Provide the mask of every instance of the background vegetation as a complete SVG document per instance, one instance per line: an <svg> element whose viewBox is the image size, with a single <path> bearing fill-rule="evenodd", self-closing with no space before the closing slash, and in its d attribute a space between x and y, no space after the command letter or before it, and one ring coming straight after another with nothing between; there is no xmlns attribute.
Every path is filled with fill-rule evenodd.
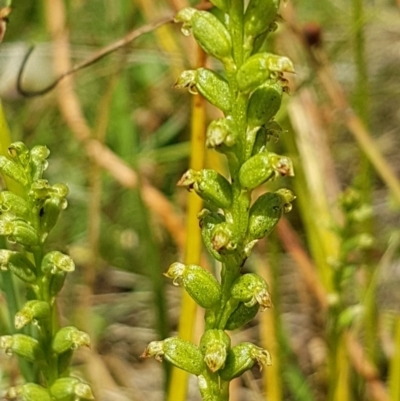
<svg viewBox="0 0 400 401"><path fill-rule="evenodd" d="M138 28L171 16L176 10L190 3L185 0L46 0L30 2L15 0L5 40L0 49L0 94L14 141L22 140L28 145L45 144L51 149L49 180L69 183L69 206L49 240L52 248L69 252L77 264L77 271L69 279L59 303L61 320L90 333L93 345L91 350L79 350L73 369L91 383L98 400L161 400L166 395L168 371L152 360L138 359L148 342L168 336L177 331L180 318L180 290L163 281L162 274L172 262L183 259L187 228L196 230L196 224L186 224L187 194L175 185L189 164L191 111L189 93L171 89L179 72L200 62L194 42L181 36L179 28L169 23L146 34L65 80L46 95L30 98L19 95L15 81L30 43L37 45L24 70L21 87L28 92L42 89L65 71ZM291 93L277 119L288 130L276 145L278 153L288 154L295 163L296 177L278 183L292 189L298 195L292 212L246 264L246 271L256 271L268 279L273 295L274 308L262 314L234 338L238 341L253 340L271 351L275 365L260 372L256 370L235 382L234 400L400 400L400 320L399 209L400 87L400 3L393 0L321 0L283 1L281 25L269 45L274 52L291 57L298 73L290 80ZM0 355L1 390L19 382L17 361ZM6 334L12 330L4 297L0 299L0 332ZM207 150L205 164L224 172L224 162L216 153ZM190 386L188 399L199 400L196 385ZM202 311L198 311L194 330L201 333ZM204 252L203 259L213 269L218 269ZM215 116L216 110L207 106L207 116Z"/></svg>

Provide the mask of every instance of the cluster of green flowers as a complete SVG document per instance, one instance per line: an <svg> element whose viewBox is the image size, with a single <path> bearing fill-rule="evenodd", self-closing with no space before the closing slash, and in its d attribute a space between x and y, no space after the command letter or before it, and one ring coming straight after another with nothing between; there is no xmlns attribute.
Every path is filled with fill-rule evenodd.
<svg viewBox="0 0 400 401"><path fill-rule="evenodd" d="M204 51L222 63L224 75L207 68L184 71L177 80L176 87L187 88L192 95L199 93L223 112L224 117L211 122L207 130L206 146L226 155L230 173L229 180L214 170L186 171L178 185L194 191L211 207L198 214L203 241L210 254L222 264L220 281L200 266L174 263L165 274L177 285L182 285L199 306L205 308L205 332L198 346L176 337L150 343L143 354L144 357L154 356L158 360L164 359L176 366L197 376L203 400L220 401L229 399L229 381L256 365L271 364L268 351L248 342L232 346L226 330L238 329L254 318L258 311L271 306L267 282L255 273L242 274L241 269L257 241L270 233L284 213L290 211L294 196L290 190L284 189L265 193L252 203L251 194L255 188L280 176L293 176L293 168L290 158L267 151L269 139L278 137L282 129L273 118L281 106L282 97L288 86L283 74L295 72L292 63L287 57L260 51L268 34L276 29L276 22L280 0L250 0L246 8L243 0L211 0L215 7L212 12L186 8L177 13L175 21L183 23L182 32L186 35L192 34Z"/></svg>
<svg viewBox="0 0 400 401"><path fill-rule="evenodd" d="M14 323L16 329L35 334L31 335L20 333L0 336L0 348L10 355L14 354L33 364L32 369L37 380L10 388L6 396L11 399L18 398L24 401L67 401L92 400L93 396L90 387L79 379L68 374L73 351L80 346L90 346L89 335L72 326L60 328L57 323L56 298L64 283L67 274L75 269L74 263L70 257L58 251L44 252L44 243L56 223L61 211L67 207L68 188L64 183L51 185L42 176L48 165L49 150L44 146L36 146L30 150L20 141L9 146L7 156L0 156L0 172L15 183L13 192L7 190L0 192L0 235L7 238L10 244L10 249L0 249L0 270L9 271L25 283L28 299L15 316Z"/></svg>

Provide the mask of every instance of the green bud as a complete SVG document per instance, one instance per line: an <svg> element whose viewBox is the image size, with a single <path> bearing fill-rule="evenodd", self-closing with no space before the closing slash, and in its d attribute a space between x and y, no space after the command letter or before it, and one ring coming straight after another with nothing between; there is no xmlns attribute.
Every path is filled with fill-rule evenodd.
<svg viewBox="0 0 400 401"><path fill-rule="evenodd" d="M51 395L55 401L70 401L89 400L93 400L94 398L92 391L89 385L81 382L78 378L70 377L63 377L55 381L50 388Z"/></svg>
<svg viewBox="0 0 400 401"><path fill-rule="evenodd" d="M26 359L31 362L37 362L44 359L43 352L37 340L29 336L22 334L16 334L12 335L5 335L0 337L0 349L4 349L7 354L10 355L15 354Z"/></svg>
<svg viewBox="0 0 400 401"><path fill-rule="evenodd" d="M246 371L252 368L257 363L262 370L263 365L271 365L271 359L270 354L266 350L256 346L254 344L247 342L239 344L231 349L228 353L225 365L225 367L219 371L219 374L222 379L226 381L230 381L235 378L240 376Z"/></svg>
<svg viewBox="0 0 400 401"><path fill-rule="evenodd" d="M8 212L14 215L19 218L29 221L31 216L30 209L29 205L27 201L21 197L9 191L2 191L0 194L0 212L4 213Z"/></svg>
<svg viewBox="0 0 400 401"><path fill-rule="evenodd" d="M189 190L194 189L197 194L204 200L219 208L230 208L232 201L232 191L230 183L221 175L214 170L204 169L197 171L190 169L181 178L177 185L185 187Z"/></svg>
<svg viewBox="0 0 400 401"><path fill-rule="evenodd" d="M227 115L231 109L231 103L229 86L227 81L218 74L211 70L204 68L200 68L196 70L187 70L182 73L176 82L175 87L180 88L188 88L189 92L196 95L199 92L212 104L223 111Z"/></svg>
<svg viewBox="0 0 400 401"><path fill-rule="evenodd" d="M227 355L228 350L230 349L231 343L230 337L222 330L215 329L211 329L206 331L203 335L200 341L200 350L204 356L204 360L211 372L215 372L219 370L224 366Z"/></svg>
<svg viewBox="0 0 400 401"><path fill-rule="evenodd" d="M256 303L252 306L247 306L242 302L240 302L236 309L232 313L227 321L225 328L227 330L235 330L243 326L254 319L258 312L260 307L258 303Z"/></svg>
<svg viewBox="0 0 400 401"><path fill-rule="evenodd" d="M205 52L222 61L228 61L231 57L231 39L228 31L222 22L208 11L201 11L188 7L180 10L173 21L178 22L183 22L182 33L187 36L192 33L195 39Z"/></svg>
<svg viewBox="0 0 400 401"><path fill-rule="evenodd" d="M201 232L203 241L206 247L211 254L216 260L220 261L224 260L223 259L222 255L214 249L213 245L213 241L214 231L215 227L225 221L225 219L223 215L219 213L214 213L204 208L198 215Z"/></svg>
<svg viewBox="0 0 400 401"><path fill-rule="evenodd" d="M284 132L283 128L275 121L273 120L268 123L260 127L261 128L256 127L257 132L253 147L252 154L253 155L257 154L266 150L266 146L268 142L272 140L276 141L279 139L279 135Z"/></svg>
<svg viewBox="0 0 400 401"><path fill-rule="evenodd" d="M46 239L48 234L52 229L55 225L58 219L60 212L67 207L67 203L66 199L56 196L52 196L45 201L40 211L40 219L42 235L42 243Z"/></svg>
<svg viewBox="0 0 400 401"><path fill-rule="evenodd" d="M223 11L227 12L229 8L229 4L230 0L210 0L211 3L216 7Z"/></svg>
<svg viewBox="0 0 400 401"><path fill-rule="evenodd" d="M269 26L273 23L277 15L278 10L280 1L278 0L250 0L245 13L244 22L244 31L246 36L256 37L261 34L269 30Z"/></svg>
<svg viewBox="0 0 400 401"><path fill-rule="evenodd" d="M41 268L42 272L46 274L46 280L48 288L48 292L51 297L55 297L64 285L66 274L75 270L75 266L73 260L69 256L62 253L58 251L53 251L46 254L43 258Z"/></svg>
<svg viewBox="0 0 400 401"><path fill-rule="evenodd" d="M32 181L35 181L42 178L43 173L47 169L48 165L48 161L46 160L50 153L49 149L45 146L39 145L31 149L30 154L31 155Z"/></svg>
<svg viewBox="0 0 400 401"><path fill-rule="evenodd" d="M51 251L45 255L42 261L41 270L45 273L49 273L54 274L58 272L63 272L67 273L71 272L75 270L75 265L71 257L62 253L58 251Z"/></svg>
<svg viewBox="0 0 400 401"><path fill-rule="evenodd" d="M236 141L237 133L236 126L231 116L227 116L229 117L225 118L214 120L209 124L206 135L206 146L209 148L213 148L218 151L225 152L235 145Z"/></svg>
<svg viewBox="0 0 400 401"><path fill-rule="evenodd" d="M67 326L60 329L55 335L53 339L52 348L55 353L60 354L68 351L72 349L73 350L83 346L90 347L90 339L87 333L80 331L75 327L71 326Z"/></svg>
<svg viewBox="0 0 400 401"><path fill-rule="evenodd" d="M249 214L248 234L251 239L260 239L269 234L277 224L284 212L289 212L292 207L291 202L296 198L291 191L286 189L277 190L279 191L266 193L260 196L251 207Z"/></svg>
<svg viewBox="0 0 400 401"><path fill-rule="evenodd" d="M232 298L238 301L243 302L245 306L250 307L259 304L262 311L272 306L270 295L268 291L268 285L264 279L260 276L256 274L252 273L248 273L240 276L234 283L231 289L231 294Z"/></svg>
<svg viewBox="0 0 400 401"><path fill-rule="evenodd" d="M190 342L176 337L168 338L162 341L154 341L149 344L141 356L142 358L154 356L156 360L161 362L163 358L177 367L197 376L201 374L206 368L205 364L203 360L203 356L199 348Z"/></svg>
<svg viewBox="0 0 400 401"><path fill-rule="evenodd" d="M31 283L35 282L36 278L35 267L24 255L18 252L9 250L2 249L0 252L0 270L9 270L13 272L16 276L27 283Z"/></svg>
<svg viewBox="0 0 400 401"><path fill-rule="evenodd" d="M26 302L22 309L15 315L14 323L16 328L20 329L32 322L40 322L44 320L49 320L51 315L50 306L47 302L43 301L35 300L30 301Z"/></svg>
<svg viewBox="0 0 400 401"><path fill-rule="evenodd" d="M6 175L23 186L25 187L27 186L29 181L28 180L27 176L23 168L20 164L18 164L13 160L9 160L7 157L0 155L0 172Z"/></svg>
<svg viewBox="0 0 400 401"><path fill-rule="evenodd" d="M27 168L30 162L30 155L29 150L26 145L22 142L14 142L9 146L8 150L8 154L12 160L13 159L17 164L19 164L23 167Z"/></svg>
<svg viewBox="0 0 400 401"><path fill-rule="evenodd" d="M34 202L38 203L43 202L52 195L52 188L48 181L44 179L39 179L35 181L34 181L31 186L28 195Z"/></svg>
<svg viewBox="0 0 400 401"><path fill-rule="evenodd" d="M212 274L200 266L194 265L187 265L176 262L171 265L165 275L167 277L173 280L173 285L178 285L182 284L187 292L194 300L200 306L207 309L213 307L220 299L221 294L220 285Z"/></svg>
<svg viewBox="0 0 400 401"><path fill-rule="evenodd" d="M293 63L286 57L267 53L257 53L247 59L237 72L237 80L240 91L247 93L252 91L266 82L268 78L278 78L284 72L289 72L293 73L294 71Z"/></svg>
<svg viewBox="0 0 400 401"><path fill-rule="evenodd" d="M37 232L30 224L25 221L21 219L17 219L13 222L14 226L12 234L8 237L9 241L16 242L28 248L32 248L38 246L40 243L39 237Z"/></svg>
<svg viewBox="0 0 400 401"><path fill-rule="evenodd" d="M27 384L10 389L7 394L10 399L13 399L17 397L23 401L53 401L48 391L43 387L37 384L33 383L25 383Z"/></svg>
<svg viewBox="0 0 400 401"><path fill-rule="evenodd" d="M18 243L28 248L34 247L40 245L39 237L35 229L27 222L19 218L15 218L8 214L0 215L0 235L7 236L9 241L14 243Z"/></svg>
<svg viewBox="0 0 400 401"><path fill-rule="evenodd" d="M215 251L221 254L224 254L228 252L231 252L237 249L237 244L234 238L231 224L226 222L216 225L212 232L212 246Z"/></svg>
<svg viewBox="0 0 400 401"><path fill-rule="evenodd" d="M294 174L291 160L285 156L280 156L273 153L265 152L261 152L248 159L241 167L239 173L239 180L243 188L249 189L253 189L260 185L266 181L275 179L278 175L285 176L293 176Z"/></svg>
<svg viewBox="0 0 400 401"><path fill-rule="evenodd" d="M275 115L279 110L281 102L283 91L281 84L277 82L270 81L256 89L251 96L249 102L247 112L249 127L258 127L267 124Z"/></svg>

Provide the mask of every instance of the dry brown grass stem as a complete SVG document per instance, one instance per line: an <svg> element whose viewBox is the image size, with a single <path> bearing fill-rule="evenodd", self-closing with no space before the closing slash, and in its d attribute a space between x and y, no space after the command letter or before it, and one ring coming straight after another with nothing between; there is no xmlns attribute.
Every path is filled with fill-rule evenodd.
<svg viewBox="0 0 400 401"><path fill-rule="evenodd" d="M109 173L123 186L127 188L137 188L139 182L137 173L111 150L92 136L92 131L83 115L79 101L74 89L72 76L68 76L58 85L57 97L61 113L76 139L81 142L88 157ZM54 68L56 75L71 68L69 45L69 36L65 26L65 12L63 2L59 0L46 0L47 26L54 41ZM179 248L183 248L185 241L184 227L180 218L171 204L162 193L146 182L141 182L141 189L143 198L150 210L158 216L175 241Z"/></svg>

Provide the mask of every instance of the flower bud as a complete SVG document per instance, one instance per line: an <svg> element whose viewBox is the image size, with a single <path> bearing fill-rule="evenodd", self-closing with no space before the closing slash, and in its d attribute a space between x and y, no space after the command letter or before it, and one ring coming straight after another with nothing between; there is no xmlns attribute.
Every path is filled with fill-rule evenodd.
<svg viewBox="0 0 400 401"><path fill-rule="evenodd" d="M247 111L248 123L250 127L258 127L267 124L278 111L280 107L283 91L281 84L277 82L270 81L256 89L251 96L249 102Z"/></svg>
<svg viewBox="0 0 400 401"><path fill-rule="evenodd" d="M251 307L257 304L260 305L262 311L272 306L270 295L268 291L268 285L264 279L260 276L256 274L252 273L248 273L240 276L234 283L231 289L231 294L232 298L238 301L243 302L246 307Z"/></svg>
<svg viewBox="0 0 400 401"><path fill-rule="evenodd" d="M263 365L271 365L271 359L270 354L266 350L256 346L254 344L247 342L239 344L231 349L228 353L225 365L225 367L219 371L219 374L222 379L226 381L230 381L235 378L240 376L246 371L252 368L257 363L262 370Z"/></svg>
<svg viewBox="0 0 400 401"><path fill-rule="evenodd" d="M261 152L248 159L241 167L239 173L239 180L243 188L249 189L253 189L260 185L266 181L274 179L279 175L286 176L293 176L294 174L291 160L285 156L280 156L273 153L265 152Z"/></svg>
<svg viewBox="0 0 400 401"><path fill-rule="evenodd" d="M81 382L78 378L72 377L65 377L57 379L50 388L51 395L55 401L68 401L89 400L93 400L94 398L92 391L89 385Z"/></svg>
<svg viewBox="0 0 400 401"><path fill-rule="evenodd" d="M28 248L32 248L38 246L40 242L39 236L36 230L27 222L21 219L15 219L13 222L13 229L12 234L8 236L8 240L12 242L16 242Z"/></svg>
<svg viewBox="0 0 400 401"><path fill-rule="evenodd" d="M197 376L201 374L206 368L205 364L203 360L203 356L199 348L190 342L176 337L172 337L161 341L154 341L149 344L141 356L142 358L154 356L156 360L161 362L164 358L175 366Z"/></svg>
<svg viewBox="0 0 400 401"><path fill-rule="evenodd" d="M41 267L42 272L54 274L58 272L64 272L68 273L75 270L75 265L71 257L62 253L58 251L51 251L44 256Z"/></svg>
<svg viewBox="0 0 400 401"><path fill-rule="evenodd" d="M284 212L289 212L292 206L290 202L296 198L291 191L286 189L280 189L280 190L263 194L258 198L252 206L249 213L248 234L251 239L260 239L269 234L277 224Z"/></svg>
<svg viewBox="0 0 400 401"><path fill-rule="evenodd" d="M9 398L13 399L17 397L23 401L53 401L47 389L35 383L26 383L26 384L19 386L15 388L11 388L8 392Z"/></svg>
<svg viewBox="0 0 400 401"><path fill-rule="evenodd" d="M225 326L225 330L235 330L243 326L249 322L254 319L258 312L260 307L258 303L257 303L252 306L247 306L242 302L240 302L236 309L232 313L229 317Z"/></svg>
<svg viewBox="0 0 400 401"><path fill-rule="evenodd" d="M190 169L181 178L177 185L186 187L189 190L194 189L197 194L204 200L219 208L230 208L232 201L232 191L230 183L221 175L214 170L204 169L197 171Z"/></svg>
<svg viewBox="0 0 400 401"><path fill-rule="evenodd" d="M18 165L19 163L22 167L26 167L29 165L30 159L30 155L29 150L26 145L22 142L18 141L11 144L8 149L8 154L12 160L13 159Z"/></svg>
<svg viewBox="0 0 400 401"><path fill-rule="evenodd" d="M223 11L227 12L229 8L229 0L210 0L211 3L216 7Z"/></svg>
<svg viewBox="0 0 400 401"><path fill-rule="evenodd" d="M209 148L213 148L218 151L225 152L235 145L237 136L236 127L234 122L231 117L214 120L210 123L207 129L206 136L206 146Z"/></svg>
<svg viewBox="0 0 400 401"><path fill-rule="evenodd" d="M208 11L201 11L188 7L180 10L173 21L178 22L183 22L182 33L187 36L192 32L195 39L205 52L218 59L224 61L231 58L231 40L230 35L224 24L216 17Z"/></svg>
<svg viewBox="0 0 400 401"><path fill-rule="evenodd" d="M55 353L60 354L68 351L72 349L73 350L83 346L90 347L90 339L88 334L82 331L80 331L75 327L71 326L67 326L60 329L55 335L53 339L52 348Z"/></svg>
<svg viewBox="0 0 400 401"><path fill-rule="evenodd" d="M176 262L171 265L165 275L167 277L173 280L173 285L178 285L182 284L187 292L194 300L197 304L206 309L213 307L220 299L221 294L220 285L212 274L200 266L190 264L188 265Z"/></svg>
<svg viewBox="0 0 400 401"><path fill-rule="evenodd" d="M27 186L29 182L26 174L22 166L13 160L9 160L7 157L0 155L0 172L6 175L23 186Z"/></svg>
<svg viewBox="0 0 400 401"><path fill-rule="evenodd" d="M58 219L60 212L67 207L67 201L63 198L56 196L52 196L48 199L46 199L40 211L40 220L42 235L42 242L45 240L48 234L52 229L55 225Z"/></svg>
<svg viewBox="0 0 400 401"><path fill-rule="evenodd" d="M204 360L211 372L215 372L219 370L224 366L227 355L228 350L230 349L231 343L230 337L222 330L215 329L211 329L206 331L203 335L200 341L200 350L204 356Z"/></svg>
<svg viewBox="0 0 400 401"><path fill-rule="evenodd" d="M234 238L232 229L231 224L225 222L215 226L212 232L212 246L214 250L221 254L233 251L237 249L237 244Z"/></svg>
<svg viewBox="0 0 400 401"><path fill-rule="evenodd" d="M29 221L31 215L30 211L30 207L27 201L21 197L9 191L2 191L0 194L0 212L4 213L8 212L14 215L19 218Z"/></svg>
<svg viewBox="0 0 400 401"><path fill-rule="evenodd" d="M35 181L34 181L31 186L28 195L33 201L37 203L45 201L45 200L51 196L52 192L52 188L48 181L44 179L39 179Z"/></svg>
<svg viewBox="0 0 400 401"><path fill-rule="evenodd" d="M293 73L294 71L293 63L286 57L267 53L257 53L247 59L237 72L237 80L240 91L247 93L252 91L257 87L265 83L269 77L275 77L284 72L289 72Z"/></svg>
<svg viewBox="0 0 400 401"><path fill-rule="evenodd" d="M221 261L223 258L221 254L215 250L213 246L213 242L214 230L216 226L224 222L225 220L224 216L219 213L214 213L204 208L198 215L200 223L202 238L205 245L207 249L216 260Z"/></svg>
<svg viewBox="0 0 400 401"><path fill-rule="evenodd" d="M31 283L35 282L36 278L35 267L24 255L18 252L9 250L2 249L0 252L0 270L5 270L9 269L11 271L19 278L27 283Z"/></svg>
<svg viewBox="0 0 400 401"><path fill-rule="evenodd" d="M227 81L218 74L211 70L204 68L200 68L196 70L188 70L183 72L178 79L175 85L178 88L188 88L190 93L195 94L199 92L212 104L223 111L227 115L231 109L231 103L229 86Z"/></svg>
<svg viewBox="0 0 400 401"><path fill-rule="evenodd" d="M250 36L254 38L268 30L270 25L274 22L278 12L280 0L250 0L245 13L244 22L244 31L246 36Z"/></svg>
<svg viewBox="0 0 400 401"><path fill-rule="evenodd" d="M15 334L13 335L5 335L0 337L0 349L4 349L8 355L15 354L26 359L31 362L37 362L44 359L43 352L37 340L29 336L22 334Z"/></svg>
<svg viewBox="0 0 400 401"><path fill-rule="evenodd" d="M17 329L21 329L29 323L34 322L39 322L50 319L51 312L50 310L50 306L47 302L43 301L36 300L32 300L26 302L21 310L15 315L14 324Z"/></svg>
<svg viewBox="0 0 400 401"><path fill-rule="evenodd" d="M47 169L48 165L48 161L46 160L50 153L49 149L45 146L39 145L31 149L30 153L31 157L31 165L32 173L31 171L32 180L35 181L42 178L43 173Z"/></svg>

